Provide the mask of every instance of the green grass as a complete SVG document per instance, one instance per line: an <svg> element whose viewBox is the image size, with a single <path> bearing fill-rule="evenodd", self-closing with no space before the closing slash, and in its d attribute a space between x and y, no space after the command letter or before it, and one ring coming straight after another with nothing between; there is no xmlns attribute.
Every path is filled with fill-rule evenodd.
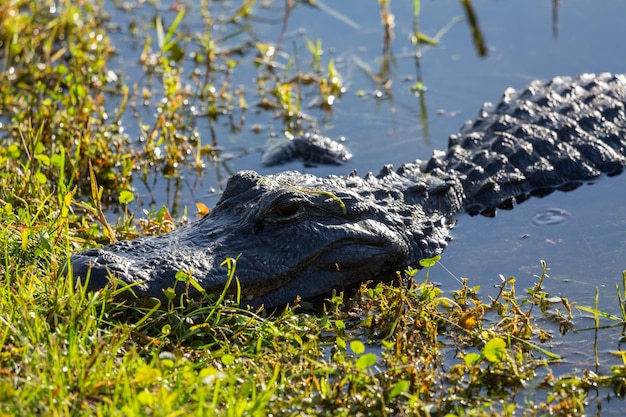
<svg viewBox="0 0 626 417"><path fill-rule="evenodd" d="M0 177L0 415L444 415L582 415L590 395L600 385L623 397L626 390L626 366L614 366L611 374L598 377L586 370L574 375L555 376L550 372L560 358L551 351L550 332L560 328L565 332L573 327L569 300L545 293L546 266L534 287L518 294L513 278L506 279L492 298L464 280L446 294L428 281L428 271L438 260L427 261L424 272L403 271L394 285L365 285L355 294L335 294L320 311L286 308L276 312L249 311L225 301L215 304L171 301L166 305L135 305L116 302L114 296L125 288L86 293L60 272L70 253L100 243L170 230L177 223L164 208L136 222L128 210L133 169L146 171L152 162L167 175L175 175L176 165L184 162L201 168L203 158L214 157L211 146L199 143L186 101L192 94L185 86L176 63L190 40L174 25L162 27L156 43L146 40L142 57L147 73L161 78L162 90L138 92L123 84L121 74L112 73L107 64L112 50L99 2L0 2L0 39L2 43ZM298 130L306 118L301 106L300 89L311 85L319 92L318 106L327 112L345 89L332 61L322 64L319 42L308 42L314 64L310 71L292 71L297 63L292 56L280 68L266 45L256 45L254 53L260 69L257 85L264 99L255 105L276 111L288 129ZM194 38L207 49L201 60L211 61L222 74L196 93L209 102L210 113L242 112L249 107L243 93L228 86L229 72L237 65L208 31ZM117 122L133 99L154 100L157 93L162 96L158 120L143 127L146 140L141 150L130 147ZM595 317L594 332L620 331L618 327L601 328L601 318L623 326L624 317L614 317L596 307L584 310ZM111 205L122 210L118 224L109 225L103 212ZM248 2L224 21L246 19L254 2ZM162 143L167 153L163 160L149 158ZM618 304L623 305L624 288L618 290ZM384 3L387 17L391 2Z"/></svg>

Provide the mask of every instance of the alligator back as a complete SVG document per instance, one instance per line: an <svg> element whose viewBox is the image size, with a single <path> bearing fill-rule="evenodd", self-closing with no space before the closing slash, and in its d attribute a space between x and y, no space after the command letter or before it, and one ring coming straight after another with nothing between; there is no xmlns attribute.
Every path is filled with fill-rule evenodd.
<svg viewBox="0 0 626 417"><path fill-rule="evenodd" d="M523 90L507 89L498 105L484 104L476 119L465 124L458 134L451 135L447 152L436 153L426 164L424 171L436 174L439 170L461 173L465 197L464 209L471 214L493 215L495 208L511 208L514 202L520 202L531 196L543 196L557 189L570 190L603 174L614 175L621 173L626 164L626 77L622 74L605 74L584 74L576 78L557 77L547 82L535 81Z"/></svg>

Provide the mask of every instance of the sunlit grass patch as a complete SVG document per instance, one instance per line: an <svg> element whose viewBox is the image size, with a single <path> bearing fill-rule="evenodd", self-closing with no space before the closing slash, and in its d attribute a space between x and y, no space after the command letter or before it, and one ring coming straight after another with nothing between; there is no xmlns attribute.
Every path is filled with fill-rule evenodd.
<svg viewBox="0 0 626 417"><path fill-rule="evenodd" d="M50 239L60 239L60 245L40 247L39 257L28 260L21 251L22 240L14 224L7 222L1 229L5 268L0 294L0 361L3 371L3 411L21 414L86 414L116 412L125 414L212 413L220 415L265 414L269 409L281 415L331 413L335 415L409 414L504 415L523 410L528 414L557 411L580 412L595 381L584 376L547 377L534 383L537 370L549 368L558 357L550 352L550 332L539 324L557 328L568 321L568 306L546 293L542 285L546 269L533 288L517 293L514 279L504 279L496 297L484 296L464 279L457 290L448 294L429 282L428 274L409 271L395 284L363 285L353 297L341 293L329 298L326 308L313 314L289 307L270 312L245 310L228 298L205 300L170 299L170 303L119 301L114 296L125 288L111 288L87 294L56 270L70 243L55 226L55 218L37 221L50 227ZM529 385L541 393L529 398ZM619 384L617 376L605 384Z"/></svg>

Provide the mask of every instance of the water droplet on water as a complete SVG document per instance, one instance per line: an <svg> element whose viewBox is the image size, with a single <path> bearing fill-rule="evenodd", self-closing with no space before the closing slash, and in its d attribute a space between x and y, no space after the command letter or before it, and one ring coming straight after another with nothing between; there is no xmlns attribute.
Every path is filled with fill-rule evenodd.
<svg viewBox="0 0 626 417"><path fill-rule="evenodd" d="M557 208L549 208L545 209L541 209L532 217L531 222L534 225L540 227L552 226L564 223L571 219L571 215L567 211Z"/></svg>

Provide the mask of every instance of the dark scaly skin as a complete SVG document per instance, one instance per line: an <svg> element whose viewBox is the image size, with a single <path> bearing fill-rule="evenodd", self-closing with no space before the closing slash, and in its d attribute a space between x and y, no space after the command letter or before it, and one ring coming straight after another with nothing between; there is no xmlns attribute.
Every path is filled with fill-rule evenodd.
<svg viewBox="0 0 626 417"><path fill-rule="evenodd" d="M462 211L492 215L496 208L508 208L534 195L543 196L557 189L570 190L603 174L616 175L626 166L626 78L622 75L586 75L574 79L558 77L546 83L533 82L524 90L507 90L497 105L485 104L475 120L467 123L458 134L451 136L447 152L436 151L431 159L402 165L397 171L387 166L377 175L320 178L292 171L266 176L245 170L231 177L222 197L210 214L200 220L160 236L116 243L100 249L91 249L71 256L73 275L83 281L90 271L89 289L97 290L108 284L111 275L135 286L136 296L164 299L163 289L175 286L178 293L185 290L184 284L174 282L176 272L182 270L190 274L209 294L220 294L227 280L226 268L219 264L226 258L239 256L236 273L246 303L271 307L293 301L298 296L306 298L353 286L370 279L384 280L394 277L396 272L442 252L449 240L449 219ZM200 295L191 288L191 296Z"/></svg>
<svg viewBox="0 0 626 417"><path fill-rule="evenodd" d="M306 133L290 140L286 140L279 143L272 147L263 155L262 162L265 166L272 166L284 164L292 160L297 159L301 160L306 166L323 165L341 165L350 159L353 155L342 144L327 137L318 134L310 133Z"/></svg>

